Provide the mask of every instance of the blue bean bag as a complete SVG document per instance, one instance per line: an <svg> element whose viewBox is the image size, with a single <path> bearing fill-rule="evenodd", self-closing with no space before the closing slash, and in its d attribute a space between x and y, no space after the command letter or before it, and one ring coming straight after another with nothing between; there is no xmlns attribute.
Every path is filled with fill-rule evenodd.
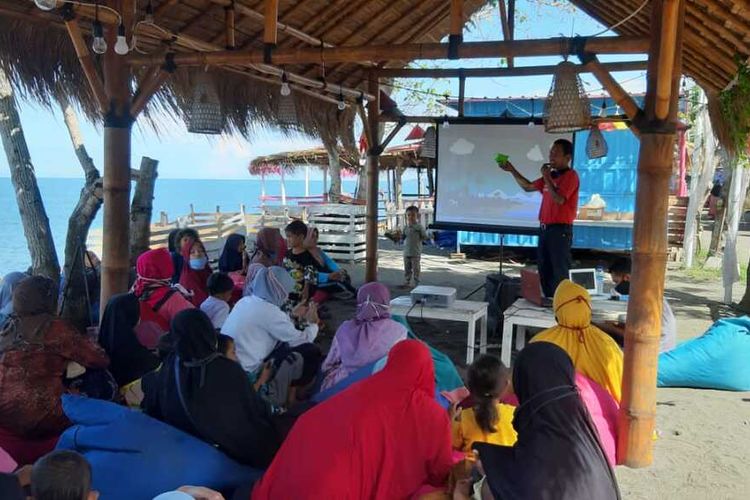
<svg viewBox="0 0 750 500"><path fill-rule="evenodd" d="M686 342L674 349L659 355L657 386L662 387L686 387L743 391L750 391L750 317L744 317L724 319L718 321L703 335Z"/></svg>
<svg viewBox="0 0 750 500"><path fill-rule="evenodd" d="M100 492L100 498L111 500L151 499L164 492L174 490L183 485L198 485L208 487L229 494L238 487L255 481L263 472L238 464L210 445L188 434L139 412L105 401L66 395L62 397L64 411L74 425L62 434L56 448L76 451L84 455L92 467L93 487Z"/></svg>

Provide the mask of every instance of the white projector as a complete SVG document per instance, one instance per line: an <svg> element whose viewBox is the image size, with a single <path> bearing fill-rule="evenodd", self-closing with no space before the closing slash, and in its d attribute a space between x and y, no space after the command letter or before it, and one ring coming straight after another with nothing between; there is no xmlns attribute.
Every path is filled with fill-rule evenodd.
<svg viewBox="0 0 750 500"><path fill-rule="evenodd" d="M452 306L456 298L456 289L451 287L429 286L418 286L411 291L411 298L412 304L422 304L426 306L439 307L448 307Z"/></svg>

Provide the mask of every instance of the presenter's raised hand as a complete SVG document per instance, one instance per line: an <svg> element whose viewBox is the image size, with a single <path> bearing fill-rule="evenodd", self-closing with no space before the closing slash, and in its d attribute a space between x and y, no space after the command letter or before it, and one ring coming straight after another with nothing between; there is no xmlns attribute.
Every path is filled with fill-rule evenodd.
<svg viewBox="0 0 750 500"><path fill-rule="evenodd" d="M499 168L500 168L504 171L508 172L512 172L516 170L514 166L511 162L506 160L506 161L502 163L498 163Z"/></svg>

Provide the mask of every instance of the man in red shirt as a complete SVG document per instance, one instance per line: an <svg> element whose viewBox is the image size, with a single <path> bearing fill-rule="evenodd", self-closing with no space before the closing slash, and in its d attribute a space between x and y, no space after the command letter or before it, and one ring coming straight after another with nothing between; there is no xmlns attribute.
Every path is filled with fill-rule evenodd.
<svg viewBox="0 0 750 500"><path fill-rule="evenodd" d="M538 246L538 268L545 297L553 297L558 284L568 277L572 261L571 251L572 235L572 226L577 214L579 186L579 175L570 167L574 147L568 139L557 139L549 151L549 162L541 167L541 177L533 182L525 178L509 161L499 166L504 170L510 172L521 188L528 192L538 191L542 193L542 201L539 213L540 231Z"/></svg>

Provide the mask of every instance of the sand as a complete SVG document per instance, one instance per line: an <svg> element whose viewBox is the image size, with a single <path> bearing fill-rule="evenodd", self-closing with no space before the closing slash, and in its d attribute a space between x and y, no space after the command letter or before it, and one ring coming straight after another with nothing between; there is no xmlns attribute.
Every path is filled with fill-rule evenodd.
<svg viewBox="0 0 750 500"><path fill-rule="evenodd" d="M650 467L639 469L618 467L616 471L623 499L677 499L681 500L750 498L750 393L686 389L657 389L657 429L659 436L654 445L654 462ZM720 302L723 293L720 280L697 281L678 271L668 271L667 293L678 323L679 341L701 335L717 316L729 313ZM498 263L479 260L452 261L447 258L448 252L429 249L423 260L423 283L456 287L461 298L481 286L487 274L498 270ZM433 321L416 318L409 321L417 334L451 356L461 370L465 364L466 324ZM381 240L379 278L390 287L394 296L407 293L398 287L403 281L401 253L389 241ZM331 329L354 313L354 303L335 301L329 304L332 314ZM346 265L356 285L363 281L364 265ZM504 264L506 274L517 274L520 266ZM736 284L734 293L738 301L744 285ZM470 298L483 301L483 289Z"/></svg>

